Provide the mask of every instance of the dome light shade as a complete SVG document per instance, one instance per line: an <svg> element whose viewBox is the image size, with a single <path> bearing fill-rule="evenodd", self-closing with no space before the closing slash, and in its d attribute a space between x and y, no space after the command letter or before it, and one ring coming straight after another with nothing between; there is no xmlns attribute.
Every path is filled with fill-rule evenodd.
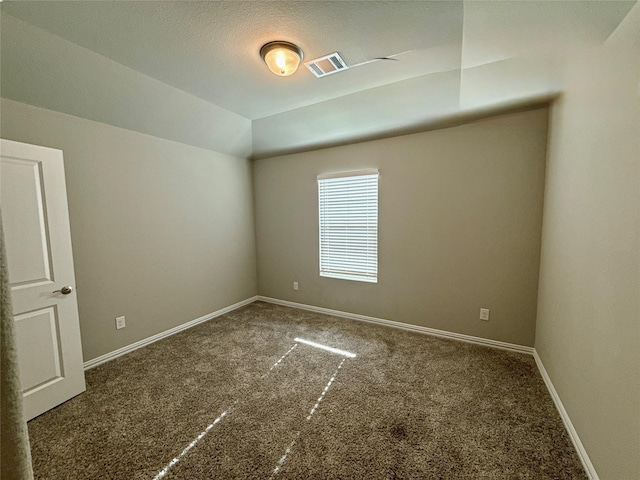
<svg viewBox="0 0 640 480"><path fill-rule="evenodd" d="M303 52L297 45L284 41L275 41L265 44L260 50L260 55L270 70L275 74L279 76L288 76L295 73L303 57Z"/></svg>

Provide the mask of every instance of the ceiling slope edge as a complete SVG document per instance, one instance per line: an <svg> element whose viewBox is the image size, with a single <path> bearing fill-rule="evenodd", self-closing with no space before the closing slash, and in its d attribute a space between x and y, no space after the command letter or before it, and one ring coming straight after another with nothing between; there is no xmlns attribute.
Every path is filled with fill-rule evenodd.
<svg viewBox="0 0 640 480"><path fill-rule="evenodd" d="M562 92L552 92L493 104L487 106L462 109L455 112L427 118L423 122L396 128L385 129L375 132L366 133L345 138L339 140L311 143L296 147L274 149L253 155L251 159L255 161L288 155L348 145L425 132L454 127L479 121L498 116L549 107L553 102L561 97Z"/></svg>
<svg viewBox="0 0 640 480"><path fill-rule="evenodd" d="M546 101L561 92L561 78L556 63L543 58L537 59L513 58L465 70L455 70L421 76L367 90L253 121L253 159L263 158L308 150L417 132L463 121L467 116L534 102Z"/></svg>
<svg viewBox="0 0 640 480"><path fill-rule="evenodd" d="M15 18L3 12L1 16L1 97L67 114L247 159L252 153L251 120L166 84L96 53Z"/></svg>

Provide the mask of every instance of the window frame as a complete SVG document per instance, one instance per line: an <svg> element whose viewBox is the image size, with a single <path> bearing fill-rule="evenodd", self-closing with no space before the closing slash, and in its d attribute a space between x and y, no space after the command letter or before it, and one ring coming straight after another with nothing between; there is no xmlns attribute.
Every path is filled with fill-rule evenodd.
<svg viewBox="0 0 640 480"><path fill-rule="evenodd" d="M321 277L372 283L378 282L379 192L379 178L380 174L378 168L353 171L322 174L317 176L318 188L319 271ZM336 240L336 226L329 234L326 229L332 229L328 224L331 220L329 211L333 210L333 215L336 215L336 205L342 212L337 215L344 217L345 208L350 207L344 203L337 204L334 197L332 202L330 196L335 194L352 196L351 206L357 210L351 217L346 215L345 235L344 239ZM349 184L340 189L340 180L355 179L355 177L364 177L359 184L346 180ZM357 257L350 256L348 244L355 236L357 241L351 246L358 251ZM332 236L334 245L333 251L327 244L326 236ZM355 222L356 226L352 226L350 236L349 222ZM374 192L369 192L371 186L375 186ZM354 234L355 227L361 231ZM331 260L326 259L331 254Z"/></svg>

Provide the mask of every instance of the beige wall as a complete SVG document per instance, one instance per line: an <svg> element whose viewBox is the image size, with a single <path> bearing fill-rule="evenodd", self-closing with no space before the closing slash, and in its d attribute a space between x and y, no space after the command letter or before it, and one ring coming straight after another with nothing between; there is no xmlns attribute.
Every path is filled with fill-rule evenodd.
<svg viewBox="0 0 640 480"><path fill-rule="evenodd" d="M0 136L8 139L62 149L64 155L84 357L86 361L253 296L256 292L254 228L250 162L244 159L34 107L8 100L2 100ZM116 331L114 318L121 315L126 315L127 328Z"/></svg>
<svg viewBox="0 0 640 480"><path fill-rule="evenodd" d="M640 479L640 105L640 5L636 5L630 15L603 48L585 55L566 67L565 95L554 106L551 119L548 169L546 184L537 330L535 347L601 479Z"/></svg>
<svg viewBox="0 0 640 480"><path fill-rule="evenodd" d="M453 128L255 161L254 170L258 264L258 291L261 295L529 346L534 344L548 110L543 108L489 119ZM380 168L379 205L379 283L372 284L319 277L318 272L317 175L322 173L369 168ZM479 307L491 308L490 322L479 321ZM300 291L292 291L292 281L299 281Z"/></svg>

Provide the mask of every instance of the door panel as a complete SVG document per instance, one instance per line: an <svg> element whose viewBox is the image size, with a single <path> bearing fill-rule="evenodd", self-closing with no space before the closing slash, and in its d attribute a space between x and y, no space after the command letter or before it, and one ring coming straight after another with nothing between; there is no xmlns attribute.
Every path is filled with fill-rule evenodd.
<svg viewBox="0 0 640 480"><path fill-rule="evenodd" d="M30 349L19 349L18 354L20 369L21 386L25 395L29 395L36 391L64 378L58 319L54 307L48 307L40 310L19 315L14 317L16 337L18 345L30 345Z"/></svg>
<svg viewBox="0 0 640 480"><path fill-rule="evenodd" d="M52 408L85 390L85 385L69 223L62 151L5 140L0 140L0 200L7 252L8 265L25 414L28 420ZM66 295L61 292L63 286L72 286L72 291Z"/></svg>
<svg viewBox="0 0 640 480"><path fill-rule="evenodd" d="M11 285L26 285L47 280L51 281L51 269L48 245L48 233L44 217L44 213L41 183L42 177L38 162L7 158L2 163L3 184L2 189L2 199L8 206L3 213L3 224L5 228L5 244L7 251L7 256L12 259L12 270L8 273Z"/></svg>

